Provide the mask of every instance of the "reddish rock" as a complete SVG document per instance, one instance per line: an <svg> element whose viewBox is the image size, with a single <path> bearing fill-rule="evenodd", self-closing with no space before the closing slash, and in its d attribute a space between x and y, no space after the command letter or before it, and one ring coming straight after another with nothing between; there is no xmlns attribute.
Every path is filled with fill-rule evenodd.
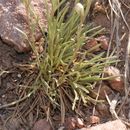
<svg viewBox="0 0 130 130"><path fill-rule="evenodd" d="M45 119L41 119L39 120L35 123L33 128L31 129L34 130L52 130L52 128L49 122L48 123Z"/></svg>
<svg viewBox="0 0 130 130"><path fill-rule="evenodd" d="M109 39L105 36L103 36L105 35L101 36L97 38L96 37L97 42L101 44L101 48L104 50L108 50L108 45L109 47L108 43Z"/></svg>
<svg viewBox="0 0 130 130"><path fill-rule="evenodd" d="M105 75L107 76L114 77L107 80L110 85L110 87L114 90L118 91L119 92L123 92L124 88L124 82L121 76L120 71L116 68L112 66L108 66L110 67L105 68Z"/></svg>
<svg viewBox="0 0 130 130"><path fill-rule="evenodd" d="M75 130L77 128L83 128L85 126L82 119L81 119L77 117L69 117L65 119L65 125L64 125L66 130Z"/></svg>
<svg viewBox="0 0 130 130"><path fill-rule="evenodd" d="M25 51L29 49L29 46L24 37L23 34L16 29L17 28L23 31L25 31L27 27L28 22L26 18L26 12L24 7L21 3L20 1L16 0L1 0L0 3L0 34L1 39L6 43L8 43L10 45L14 46L16 50L20 52Z"/></svg>
<svg viewBox="0 0 130 130"><path fill-rule="evenodd" d="M98 43L96 39L92 39L88 40L86 44L83 45L83 49L88 50L89 50L98 45ZM100 51L100 47L96 47L96 48L91 51L91 52L95 52Z"/></svg>
<svg viewBox="0 0 130 130"><path fill-rule="evenodd" d="M78 128L82 128L86 125L83 123L83 120L79 118L76 118L76 123L77 121L76 125Z"/></svg>
<svg viewBox="0 0 130 130"><path fill-rule="evenodd" d="M47 21L46 16L47 10L46 9L48 5L49 11L51 11L51 4L50 0L45 0L47 1L47 5L46 7L46 2L42 0L31 0L31 4L33 8L35 13L38 17L39 20L39 24L42 26L47 27Z"/></svg>
<svg viewBox="0 0 130 130"><path fill-rule="evenodd" d="M126 125L122 123L121 120L116 120L114 121L110 121L106 123L95 126L94 126L90 128L86 128L78 129L79 130L127 130L126 126L124 126Z"/></svg>
<svg viewBox="0 0 130 130"><path fill-rule="evenodd" d="M65 126L64 124L66 130L74 130L76 128L76 124L77 122L75 118L73 117L70 117L66 118L65 122Z"/></svg>
<svg viewBox="0 0 130 130"><path fill-rule="evenodd" d="M108 48L108 38L106 36L102 35L102 36L88 40L86 44L83 45L83 47L86 51L87 50L94 48L95 46L99 46L97 47L91 51L93 52L102 51L103 50L107 50ZM100 46L97 45L101 44L100 45Z"/></svg>
<svg viewBox="0 0 130 130"><path fill-rule="evenodd" d="M100 118L97 116L90 116L90 123L93 124L99 124L100 122Z"/></svg>
<svg viewBox="0 0 130 130"><path fill-rule="evenodd" d="M20 52L24 52L29 50L30 49L29 44L27 40L23 34L19 31L17 30L20 30L26 34L27 34L28 37L30 37L29 32L30 34L29 27L29 21L25 7L21 2L20 0L0 0L0 36L3 41L4 42L12 46L16 49L16 51ZM44 4L42 0L32 0L31 3L34 8L34 10L39 18L40 19L39 22L42 23L42 26L47 26L47 23L45 17L45 2ZM38 36L36 34L36 39L37 41L37 37L39 37L39 35L37 32L41 32L39 31L36 32L38 35ZM32 33L31 34L32 36Z"/></svg>

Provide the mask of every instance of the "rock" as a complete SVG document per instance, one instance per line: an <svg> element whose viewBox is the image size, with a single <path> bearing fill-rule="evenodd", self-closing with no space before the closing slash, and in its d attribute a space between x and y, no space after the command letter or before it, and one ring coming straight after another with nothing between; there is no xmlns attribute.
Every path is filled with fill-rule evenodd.
<svg viewBox="0 0 130 130"><path fill-rule="evenodd" d="M118 91L119 92L123 92L124 88L124 82L121 76L120 71L116 68L112 66L108 66L110 67L105 68L105 74L106 76L110 76L111 77L112 76L114 78L109 78L111 79L107 80L110 85L110 87L114 90Z"/></svg>
<svg viewBox="0 0 130 130"><path fill-rule="evenodd" d="M99 94L99 98L97 99L100 99L105 100L106 98L105 94L106 92L108 96L109 95L113 93L112 89L107 85L104 83L102 83L101 86ZM91 97L96 98L96 97L98 93L99 85L98 83L94 89L93 89L91 93L90 92Z"/></svg>
<svg viewBox="0 0 130 130"><path fill-rule="evenodd" d="M25 51L29 49L29 46L24 37L22 33L17 30L16 28L20 29L21 31L25 31L27 27L28 23L26 22L28 22L26 18L26 12L24 7L19 0L1 0L0 3L0 29L1 27L0 32L0 36L3 41L8 44L14 46L16 50L20 52Z"/></svg>
<svg viewBox="0 0 130 130"><path fill-rule="evenodd" d="M76 118L76 123L77 121L76 126L79 128L83 128L85 125L82 119L78 118Z"/></svg>
<svg viewBox="0 0 130 130"><path fill-rule="evenodd" d="M106 8L104 6L101 2L102 1L96 1L94 5L93 10L94 15L98 13L106 14ZM104 1L103 0L103 2L104 2Z"/></svg>
<svg viewBox="0 0 130 130"><path fill-rule="evenodd" d="M103 35L95 39L97 40L97 42L101 44L101 49L106 50L108 50L108 45L109 47L108 43L109 39L105 36Z"/></svg>
<svg viewBox="0 0 130 130"><path fill-rule="evenodd" d="M40 26L45 28L46 30L47 26L47 21L46 16L47 10L46 9L48 5L49 11L48 9L48 13L51 12L51 4L50 0L42 1L44 0L31 0L31 4L36 16L37 16L39 21L37 22L41 25ZM34 36L35 36L35 41L38 42L39 42L42 37L43 34L42 33L39 29L39 24L36 28ZM46 7L46 3L47 1L47 5Z"/></svg>
<svg viewBox="0 0 130 130"><path fill-rule="evenodd" d="M49 122L48 123L45 119L41 119L39 120L35 123L33 128L31 129L34 130L52 130L52 128Z"/></svg>
<svg viewBox="0 0 130 130"><path fill-rule="evenodd" d="M69 117L65 119L65 125L64 125L66 130L74 130L76 128L83 128L85 126L82 119L81 119L77 117Z"/></svg>
<svg viewBox="0 0 130 130"><path fill-rule="evenodd" d="M28 42L24 35L18 30L20 30L26 34L27 34L28 38L30 36L29 23L31 21L29 21L25 7L21 2L20 0L0 0L0 36L3 42L4 42L12 46L16 49L16 51L20 52L24 52L30 50L30 47ZM31 3L34 8L34 10L38 16L40 20L38 21L43 24L41 25L47 26L47 23L45 17L45 2L44 4L42 0L32 0ZM37 37L40 37L36 35L36 39L37 41ZM39 35L37 32L35 33ZM38 32L40 32L39 30Z"/></svg>
<svg viewBox="0 0 130 130"><path fill-rule="evenodd" d="M90 116L90 123L93 124L99 124L100 122L100 118L97 116Z"/></svg>
<svg viewBox="0 0 130 130"><path fill-rule="evenodd" d="M92 49L93 48L98 45L98 43L96 39L91 39L87 41L88 42L83 45L83 49L88 50ZM100 47L99 46L97 47L90 52L95 52L100 51Z"/></svg>
<svg viewBox="0 0 130 130"><path fill-rule="evenodd" d="M99 103L96 105L96 109L102 118L103 116L104 120L105 118L109 118L111 115L109 111L109 105L105 103Z"/></svg>
<svg viewBox="0 0 130 130"><path fill-rule="evenodd" d="M46 4L45 1L41 0L31 0L31 4L35 13L38 17L40 25L46 27L47 29L47 21L46 16L45 16L47 12L46 8ZM45 0L47 1L47 5L49 9L50 12L51 10L51 4L50 0Z"/></svg>
<svg viewBox="0 0 130 130"><path fill-rule="evenodd" d="M95 126L91 127L92 128L88 128L76 129L79 130L127 130L126 125L125 127L125 123L124 125L120 120L116 120L114 121L110 121L106 123Z"/></svg>
<svg viewBox="0 0 130 130"><path fill-rule="evenodd" d="M65 119L65 125L64 125L66 130L74 130L76 127L76 119L73 117L69 117Z"/></svg>
<svg viewBox="0 0 130 130"><path fill-rule="evenodd" d="M83 45L83 49L88 50L94 48L96 45L97 47L91 51L92 52L94 52L103 51L101 50L106 51L108 48L108 38L106 36L102 35L102 36L96 38L90 39L87 41L88 42ZM97 45L101 44L100 45L100 46Z"/></svg>

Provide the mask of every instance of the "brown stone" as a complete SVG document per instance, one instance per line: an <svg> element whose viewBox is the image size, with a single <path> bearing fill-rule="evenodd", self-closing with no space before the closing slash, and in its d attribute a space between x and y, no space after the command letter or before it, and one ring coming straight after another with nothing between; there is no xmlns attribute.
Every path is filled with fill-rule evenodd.
<svg viewBox="0 0 130 130"><path fill-rule="evenodd" d="M97 116L90 116L90 123L92 124L96 124L100 123L100 118Z"/></svg>
<svg viewBox="0 0 130 130"><path fill-rule="evenodd" d="M113 77L107 80L109 84L112 89L118 91L119 92L123 92L124 88L124 82L121 76L119 69L116 68L112 66L108 66L110 67L105 68L105 75L111 77Z"/></svg>
<svg viewBox="0 0 130 130"><path fill-rule="evenodd" d="M77 122L75 118L73 117L68 117L67 119L66 117L65 123L64 127L65 125L65 129L70 130L74 130L76 128L76 124Z"/></svg>
<svg viewBox="0 0 130 130"><path fill-rule="evenodd" d="M105 50L109 49L108 48L108 38L106 36L102 35L102 36L96 38L90 39L83 45L83 49L88 50L94 48L96 46L97 46L98 47L94 49L90 52L95 52ZM101 45L99 46L96 45Z"/></svg>
<svg viewBox="0 0 130 130"><path fill-rule="evenodd" d="M109 95L112 94L112 90L109 86L104 83L101 84L100 92L99 89L99 84L93 89L91 93L90 92L91 97L96 98L96 97L98 93L98 91L99 91L99 95L98 99L102 99L105 100L106 98L105 94L106 92L108 96Z"/></svg>
<svg viewBox="0 0 130 130"><path fill-rule="evenodd" d="M98 45L98 43L96 39L91 39L89 40L88 40L86 44L83 45L83 49L88 50L92 49L93 48ZM100 51L100 47L98 47L94 49L90 52L95 52Z"/></svg>
<svg viewBox="0 0 130 130"><path fill-rule="evenodd" d="M103 102L104 103L99 103L96 105L96 109L100 115L100 116L105 118L109 118L111 115L109 111L109 105L107 103Z"/></svg>
<svg viewBox="0 0 130 130"><path fill-rule="evenodd" d="M109 39L105 36L103 35L99 37L97 39L96 37L97 43L98 41L101 45L101 49L106 50L108 50L108 45L109 47L108 43Z"/></svg>

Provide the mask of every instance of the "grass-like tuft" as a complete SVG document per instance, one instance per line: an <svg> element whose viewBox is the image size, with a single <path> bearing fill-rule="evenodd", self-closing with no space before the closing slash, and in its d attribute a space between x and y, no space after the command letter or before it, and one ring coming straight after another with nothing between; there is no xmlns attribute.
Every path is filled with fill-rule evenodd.
<svg viewBox="0 0 130 130"><path fill-rule="evenodd" d="M76 0L75 5L70 12L68 3L65 4L64 1L59 2L59 0L52 0L51 5L52 3L52 9L47 8L47 12L46 17L48 25L47 30L39 24L39 26L43 34L44 41L43 45L44 51L39 55L35 47L35 42L31 43L29 39L28 40L36 56L36 60L37 68L39 72L33 86L31 87L24 88L24 90L27 90L26 96L25 96L19 100L8 105L9 106L13 104L17 103L31 96L36 94L37 92L42 91L44 94L45 100L49 101L52 106L61 110L62 118L65 114L65 111L69 103L74 111L78 106L80 101L83 105L87 105L87 102L94 102L94 101L89 94L90 90L94 87L95 82L100 81L108 78L102 78L101 74L103 74L104 67L114 61L109 61L108 58L104 58L104 53L93 54L93 50L100 46L98 45L93 47L88 50L83 50L83 46L89 38L92 38L98 34L102 29L99 27L92 28L88 23L84 22L87 15L91 6L92 0L87 0L83 5ZM27 9L27 12L34 16L32 19L33 23L30 23L30 30L32 30L32 34L34 33L35 27L34 25L38 23L38 18L25 0L25 5ZM64 3L65 6L59 7ZM45 36L45 29L47 34ZM36 17L35 22L34 21Z"/></svg>
<svg viewBox="0 0 130 130"><path fill-rule="evenodd" d="M93 28L88 24L84 24L85 17L86 17L90 8L92 0L91 0L83 6L81 3L75 3L75 7L69 12L69 16L67 18L66 16L68 12L69 8L68 4L66 2L65 6L59 9L60 5L65 1L60 2L56 1L51 2L53 8L47 12L47 20L48 26L47 31L47 35L44 35L45 43L43 52L39 57L38 55L37 65L39 69L39 74L37 80L35 83L36 86L39 86L35 91L39 89L45 92L46 96L50 99L51 104L58 107L61 107L61 109L65 109L65 106L67 106L67 102L71 102L73 111L76 108L79 101L81 101L85 106L88 101L94 101L89 95L89 90L92 89L95 82L105 79L100 77L103 72L104 67L106 64L106 58L104 58L104 53L96 54L92 53L95 48L100 46L93 47L89 50L83 50L83 46L86 42L88 38L91 38L99 33L101 28L99 27ZM43 34L44 34L44 29L41 27ZM55 16L55 11L57 11L57 16Z"/></svg>

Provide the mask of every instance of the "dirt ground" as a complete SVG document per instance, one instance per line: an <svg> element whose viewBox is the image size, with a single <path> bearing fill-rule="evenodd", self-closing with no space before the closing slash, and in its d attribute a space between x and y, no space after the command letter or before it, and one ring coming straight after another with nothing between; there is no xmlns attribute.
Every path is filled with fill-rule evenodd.
<svg viewBox="0 0 130 130"><path fill-rule="evenodd" d="M11 102L14 101L19 98L17 92L18 91L17 89L18 85L23 84L27 79L26 73L19 69L18 65L23 65L29 62L30 61L31 53L22 54L18 54L13 48L0 41L0 105L6 104ZM14 113L15 107L5 107L7 108L0 109L0 129L3 130L14 130L21 129L21 126L17 126L20 124L21 125L25 123L13 123L16 121L9 122L8 120ZM100 25L105 28L108 36L112 35L111 34L111 23L110 18L111 20L110 13L110 8L109 6L107 10L108 12L108 18L106 12L102 12L102 10L99 10L93 14L90 15L90 21L94 23L95 26ZM120 57L122 60L123 61L125 56L126 49L128 38L128 31L123 20L121 18L120 21L120 25L119 36L121 37L124 35L123 39L121 41L120 53ZM128 0L122 0L122 8L124 16L130 27L130 1ZM124 62L121 62L121 63L118 67L122 70L122 74L124 70ZM90 107L90 110L86 112L90 114L87 116L91 115L92 110ZM111 44L115 44L115 39L113 39L113 43ZM6 128L3 126L6 122ZM14 128L13 126L12 128L12 124L15 124ZM24 129L29 129L29 126L26 128ZM26 122L24 127L27 125ZM107 3L106 5L103 5L106 7ZM108 120L110 119L105 119Z"/></svg>

